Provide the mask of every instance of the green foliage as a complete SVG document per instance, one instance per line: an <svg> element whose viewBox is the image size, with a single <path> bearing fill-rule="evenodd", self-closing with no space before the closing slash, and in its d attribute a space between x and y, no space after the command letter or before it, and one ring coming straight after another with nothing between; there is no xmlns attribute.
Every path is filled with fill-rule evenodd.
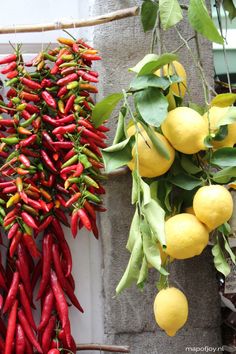
<svg viewBox="0 0 236 354"><path fill-rule="evenodd" d="M151 0L144 0L142 5L141 8L141 20L144 32L146 32L153 29L154 28L156 23L157 17L158 6L157 3Z"/></svg>
<svg viewBox="0 0 236 354"><path fill-rule="evenodd" d="M223 0L223 6L226 12L227 10L229 18L232 21L236 16L236 8L234 4L234 1L232 0Z"/></svg>
<svg viewBox="0 0 236 354"><path fill-rule="evenodd" d="M195 31L196 31L209 40L213 42L215 42L219 44L223 44L224 43L224 39L222 37L219 33L212 20L208 13L206 5L204 0L190 0L189 4L188 15L189 22Z"/></svg>
<svg viewBox="0 0 236 354"><path fill-rule="evenodd" d="M160 16L161 24L164 30L166 30L175 25L183 19L182 11L180 6L178 0L159 0L159 4Z"/></svg>
<svg viewBox="0 0 236 354"><path fill-rule="evenodd" d="M210 104L212 106L224 107L231 106L236 100L236 94L234 93L222 93L224 94L219 94L215 96L212 100Z"/></svg>
<svg viewBox="0 0 236 354"><path fill-rule="evenodd" d="M95 127L99 127L103 122L109 118L114 109L118 103L123 97L123 93L115 93L106 97L98 103L95 106L92 113L92 120L94 123Z"/></svg>
<svg viewBox="0 0 236 354"><path fill-rule="evenodd" d="M230 271L230 267L226 260L225 256L220 244L219 239L217 236L217 241L215 245L214 245L212 249L212 253L214 258L214 262L216 269L220 272L225 276L229 275Z"/></svg>
<svg viewBox="0 0 236 354"><path fill-rule="evenodd" d="M226 147L225 147L215 151L212 156L212 161L211 159L212 164L222 167L232 167L236 166L236 148Z"/></svg>
<svg viewBox="0 0 236 354"><path fill-rule="evenodd" d="M162 67L163 66L170 63L175 60L178 60L178 56L174 54L170 53L165 53L160 56L159 56L155 54L149 54L145 55L145 57L132 68L129 70L138 74L138 76L146 75L151 74Z"/></svg>

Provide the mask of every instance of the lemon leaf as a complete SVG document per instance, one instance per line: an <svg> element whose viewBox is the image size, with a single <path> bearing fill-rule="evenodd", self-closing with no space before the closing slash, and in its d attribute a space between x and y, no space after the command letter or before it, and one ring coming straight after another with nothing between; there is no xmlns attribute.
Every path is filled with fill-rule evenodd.
<svg viewBox="0 0 236 354"><path fill-rule="evenodd" d="M154 74L149 74L145 75L136 77L131 81L129 90L131 91L135 91L142 90L148 87L155 87L163 89L161 90L165 90L172 84L181 82L181 78L179 76L175 75L168 77L170 78L164 77L160 77Z"/></svg>
<svg viewBox="0 0 236 354"><path fill-rule="evenodd" d="M155 25L157 17L157 13L158 7L157 3L154 2L150 0L144 0L142 5L141 8L141 20L144 32L146 32L153 29Z"/></svg>
<svg viewBox="0 0 236 354"><path fill-rule="evenodd" d="M192 160L191 159L184 155L182 155L181 160L181 165L186 172L190 174L196 174L202 171L200 167L196 166Z"/></svg>
<svg viewBox="0 0 236 354"><path fill-rule="evenodd" d="M182 11L180 6L177 0L159 0L159 7L161 23L164 30L166 30L171 27L175 25L183 19Z"/></svg>
<svg viewBox="0 0 236 354"><path fill-rule="evenodd" d="M218 121L216 126L219 127L225 125L232 124L236 122L236 107L230 107L227 111L225 115Z"/></svg>
<svg viewBox="0 0 236 354"><path fill-rule="evenodd" d="M153 240L151 232L149 227L147 223L142 221L141 225L141 229L143 240L143 250L148 262L152 265L155 269L160 270L161 266L161 260L160 251L158 247L157 246L157 241Z"/></svg>
<svg viewBox="0 0 236 354"><path fill-rule="evenodd" d="M211 102L210 101L210 106L227 107L233 105L236 100L236 94L234 93L222 93L224 94L219 94L213 98Z"/></svg>
<svg viewBox="0 0 236 354"><path fill-rule="evenodd" d="M138 281L137 279L137 284L140 289L143 289L144 285L144 284L146 281L148 277L148 264L145 256L144 255L142 262L141 268L139 274Z"/></svg>
<svg viewBox="0 0 236 354"><path fill-rule="evenodd" d="M148 54L132 68L128 69L131 71L138 73L138 76L144 75L151 74L163 66L172 62L173 61L178 60L178 56L174 54L170 53L165 53L160 56L159 56L155 54Z"/></svg>
<svg viewBox="0 0 236 354"><path fill-rule="evenodd" d="M123 97L123 93L115 93L106 97L102 100L96 104L92 112L92 121L93 121L96 128L100 126L104 121L108 119L118 103Z"/></svg>
<svg viewBox="0 0 236 354"><path fill-rule="evenodd" d="M168 102L165 96L161 92L159 88L149 87L144 90L136 93L135 93L134 97L135 99L135 103L140 114L144 121L152 126L159 127L168 114Z"/></svg>
<svg viewBox="0 0 236 354"><path fill-rule="evenodd" d="M211 163L221 167L235 167L236 165L236 148L228 147L224 147L215 151L212 155Z"/></svg>
<svg viewBox="0 0 236 354"><path fill-rule="evenodd" d="M192 190L197 187L201 185L202 185L202 180L200 179L187 174L178 174L178 175L170 177L168 181L179 187L185 190Z"/></svg>
<svg viewBox="0 0 236 354"><path fill-rule="evenodd" d="M204 37L213 42L215 42L219 44L223 44L224 43L224 39L223 38L219 33L213 21L209 15L207 9L206 5L204 0L190 0L189 4L188 13L188 17L190 24L193 28L193 29L199 33Z"/></svg>
<svg viewBox="0 0 236 354"><path fill-rule="evenodd" d="M141 237L140 230L140 219L137 207L136 209L131 223L129 234L129 236L126 247L131 253L137 238Z"/></svg>
<svg viewBox="0 0 236 354"><path fill-rule="evenodd" d="M136 137L132 136L117 144L109 147L102 150L102 154L104 162L105 167L105 171L108 173L114 170L119 167L126 165L132 158L132 150L135 138Z"/></svg>
<svg viewBox="0 0 236 354"><path fill-rule="evenodd" d="M213 179L216 183L220 183L223 184L228 183L231 179L236 177L236 167L227 167L218 172L214 174Z"/></svg>
<svg viewBox="0 0 236 354"><path fill-rule="evenodd" d="M142 203L144 206L151 202L151 197L150 186L146 183L144 182L142 178L140 178L140 184L142 192Z"/></svg>
<svg viewBox="0 0 236 354"><path fill-rule="evenodd" d="M217 238L217 243L213 246L212 251L212 253L214 258L214 262L216 269L220 272L225 276L228 276L230 273L230 267L226 260L223 252L220 246L219 241Z"/></svg>
<svg viewBox="0 0 236 354"><path fill-rule="evenodd" d="M234 4L233 0L223 0L223 6L226 12L227 10L229 18L232 21L236 16L236 8Z"/></svg>
<svg viewBox="0 0 236 354"><path fill-rule="evenodd" d="M232 250L231 249L226 237L223 235L222 234L224 241L224 245L225 249L230 256L231 259L234 264L236 263L236 257Z"/></svg>
<svg viewBox="0 0 236 354"><path fill-rule="evenodd" d="M165 234L164 225L164 220L165 212L158 203L158 202L152 199L151 200L147 205L146 205L142 207L142 211L145 216L151 230L155 239L161 243L161 245L166 246Z"/></svg>
<svg viewBox="0 0 236 354"><path fill-rule="evenodd" d="M125 125L125 118L127 114L127 108L123 106L124 107L121 107L118 118L118 122L115 136L113 141L113 145L114 145L123 141L127 138L126 134Z"/></svg>
<svg viewBox="0 0 236 354"><path fill-rule="evenodd" d="M143 127L147 133L154 147L158 153L159 153L168 160L170 159L170 155L168 151L161 140L157 138L156 134L154 132L153 128L145 124L145 125L141 123Z"/></svg>

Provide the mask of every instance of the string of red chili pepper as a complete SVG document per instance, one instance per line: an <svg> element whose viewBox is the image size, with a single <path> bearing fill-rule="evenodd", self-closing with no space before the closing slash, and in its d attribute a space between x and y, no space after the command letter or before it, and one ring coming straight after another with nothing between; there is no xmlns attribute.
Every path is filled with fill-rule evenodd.
<svg viewBox="0 0 236 354"><path fill-rule="evenodd" d="M89 94L97 92L97 88L92 84L98 82L98 74L90 69L92 61L100 59L96 51L81 40L76 41L60 38L60 46L52 51L41 53L29 63L24 66L19 52L2 59L0 64L7 64L1 71L10 80L5 84L10 87L7 96L9 103L0 102L0 111L11 116L0 120L0 157L6 159L0 168L0 221L8 235L10 245L7 272L8 284L4 272L0 272L0 286L5 290L2 297L5 310L12 308L8 320L7 332L0 328L0 345L11 353L14 349L8 338L15 339L15 353L33 352L33 347L39 352L47 353L50 348L64 348L75 352L75 344L71 335L66 298L70 300L79 310L84 312L74 293L74 280L71 273L72 263L71 254L62 229L59 220L67 226L71 225L72 234L75 238L78 228L84 226L98 238L96 222L96 211L103 211L100 196L104 191L100 183L102 177L99 171L102 167L100 148L105 147L104 141L107 128L103 126L96 130L91 122L91 111L93 107L93 100ZM42 271L42 277L37 298L41 298L42 312L40 323L37 332L31 310L33 305L32 296L35 285ZM33 259L41 256L36 246L34 237L43 231L43 258L35 265ZM72 215L70 224L65 214L68 209ZM35 66L36 70L29 73L25 66Z"/></svg>

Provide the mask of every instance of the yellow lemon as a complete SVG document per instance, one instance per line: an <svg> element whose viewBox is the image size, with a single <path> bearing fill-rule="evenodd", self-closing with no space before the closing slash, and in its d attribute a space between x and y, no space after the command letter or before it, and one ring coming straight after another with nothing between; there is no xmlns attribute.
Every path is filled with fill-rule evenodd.
<svg viewBox="0 0 236 354"><path fill-rule="evenodd" d="M210 127L210 132L213 133L217 132L218 128L217 124L220 120L220 119L224 117L230 107L221 107L213 106L213 107L209 109L209 111L204 114L203 117L207 123L209 119ZM228 125L228 133L226 137L222 140L218 141L213 141L212 144L215 149L217 148L226 147L233 147L236 142L236 123L233 123Z"/></svg>
<svg viewBox="0 0 236 354"><path fill-rule="evenodd" d="M165 331L167 335L171 336L175 336L176 332L183 327L187 320L188 316L188 302L186 297L183 292L178 289L174 287L170 287L165 289L160 290L156 296L154 302L154 313L155 319L160 328L161 328Z"/></svg>
<svg viewBox="0 0 236 354"><path fill-rule="evenodd" d="M181 83L173 83L170 87L170 92L176 95L177 96L184 97L185 93L186 93L187 77L186 72L182 64L177 61L173 61L172 63L165 65L164 65L162 69L158 69L154 74L158 76L169 76L176 75L180 77L182 81Z"/></svg>
<svg viewBox="0 0 236 354"><path fill-rule="evenodd" d="M207 226L210 231L221 225L225 222L229 220L232 215L233 211L233 201L232 197L230 193L224 186L218 185L212 185L199 188L194 197L193 202L193 207L196 217L203 223Z"/></svg>
<svg viewBox="0 0 236 354"><path fill-rule="evenodd" d="M174 148L179 151L186 154L193 154L205 149L204 142L205 137L208 135L208 125L206 121L202 117L199 113L192 109L187 107L179 107L169 112L166 118L163 122L161 126L164 135L169 141Z"/></svg>
<svg viewBox="0 0 236 354"><path fill-rule="evenodd" d="M170 157L171 158L167 159L163 156L156 150L147 134L144 130L141 130L142 133L139 133L138 138L138 146L139 168L139 172L142 177L150 177L148 178L156 177L162 175L168 171L172 164L175 156L175 152L173 148L164 136L158 133L155 133L157 138L160 140L168 152ZM135 145L132 151L133 159L128 163L128 167L133 171L135 167L136 146ZM135 133L135 129L132 127L130 127L127 132L129 136Z"/></svg>
<svg viewBox="0 0 236 354"><path fill-rule="evenodd" d="M172 217L165 222L165 228L166 242L167 246L165 250L166 254L174 258L179 259L185 259L193 257L202 253L202 252L207 245L209 237L208 231L204 224L199 221L196 216L186 213L182 213Z"/></svg>

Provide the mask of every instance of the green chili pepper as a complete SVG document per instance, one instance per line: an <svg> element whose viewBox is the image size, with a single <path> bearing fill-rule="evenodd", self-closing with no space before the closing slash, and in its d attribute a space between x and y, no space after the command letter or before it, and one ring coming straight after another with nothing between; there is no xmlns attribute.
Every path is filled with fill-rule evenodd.
<svg viewBox="0 0 236 354"><path fill-rule="evenodd" d="M68 62L64 63L59 66L61 68L65 67L78 66L78 63L73 61L74 62Z"/></svg>
<svg viewBox="0 0 236 354"><path fill-rule="evenodd" d="M0 208L0 213L4 218L6 215L6 214L4 209L1 205Z"/></svg>
<svg viewBox="0 0 236 354"><path fill-rule="evenodd" d="M0 200L0 204L5 205L6 203L1 197Z"/></svg>
<svg viewBox="0 0 236 354"><path fill-rule="evenodd" d="M80 102L84 101L84 97L81 96L77 96L74 102L75 104L79 104Z"/></svg>
<svg viewBox="0 0 236 354"><path fill-rule="evenodd" d="M57 58L45 52L43 53L44 59L47 59L51 61L56 62Z"/></svg>
<svg viewBox="0 0 236 354"><path fill-rule="evenodd" d="M68 160L61 166L62 169L71 165L78 161L78 156L77 154L73 156Z"/></svg>
<svg viewBox="0 0 236 354"><path fill-rule="evenodd" d="M27 223L22 222L22 225L26 233L32 236L33 234L33 229L26 224Z"/></svg>
<svg viewBox="0 0 236 354"><path fill-rule="evenodd" d="M36 119L37 115L35 112L29 119L21 123L20 122L20 126L25 128L29 126L29 124L30 126L32 122Z"/></svg>
<svg viewBox="0 0 236 354"><path fill-rule="evenodd" d="M20 80L16 77L12 79L8 81L7 81L5 85L8 87L9 86L11 86L18 82Z"/></svg>
<svg viewBox="0 0 236 354"><path fill-rule="evenodd" d="M7 144L8 145L13 145L18 143L19 142L19 138L17 137L10 137L6 138L1 138L1 141Z"/></svg>
<svg viewBox="0 0 236 354"><path fill-rule="evenodd" d="M23 111L26 107L27 105L24 103L20 104L16 107L17 112L18 111Z"/></svg>
<svg viewBox="0 0 236 354"><path fill-rule="evenodd" d="M48 87L45 89L49 92L57 92L58 90L58 86L54 86L52 87Z"/></svg>
<svg viewBox="0 0 236 354"><path fill-rule="evenodd" d="M83 165L85 169L86 169L92 166L92 165L88 160L87 156L83 154L80 154L79 156L79 160Z"/></svg>
<svg viewBox="0 0 236 354"><path fill-rule="evenodd" d="M11 99L12 103L17 104L19 104L21 101L19 97L14 97Z"/></svg>
<svg viewBox="0 0 236 354"><path fill-rule="evenodd" d="M85 183L90 186L97 188L99 188L99 186L92 178L87 175L83 175L82 178Z"/></svg>
<svg viewBox="0 0 236 354"><path fill-rule="evenodd" d="M66 86L68 90L74 89L79 86L79 82L77 81L73 81L71 82Z"/></svg>
<svg viewBox="0 0 236 354"><path fill-rule="evenodd" d="M93 194L88 191L85 191L84 194L85 197L90 200L96 203L101 203L101 199L97 196Z"/></svg>
<svg viewBox="0 0 236 354"><path fill-rule="evenodd" d="M18 156L19 154L19 152L18 151L14 151L7 157L6 162L7 162L11 161L13 158Z"/></svg>

